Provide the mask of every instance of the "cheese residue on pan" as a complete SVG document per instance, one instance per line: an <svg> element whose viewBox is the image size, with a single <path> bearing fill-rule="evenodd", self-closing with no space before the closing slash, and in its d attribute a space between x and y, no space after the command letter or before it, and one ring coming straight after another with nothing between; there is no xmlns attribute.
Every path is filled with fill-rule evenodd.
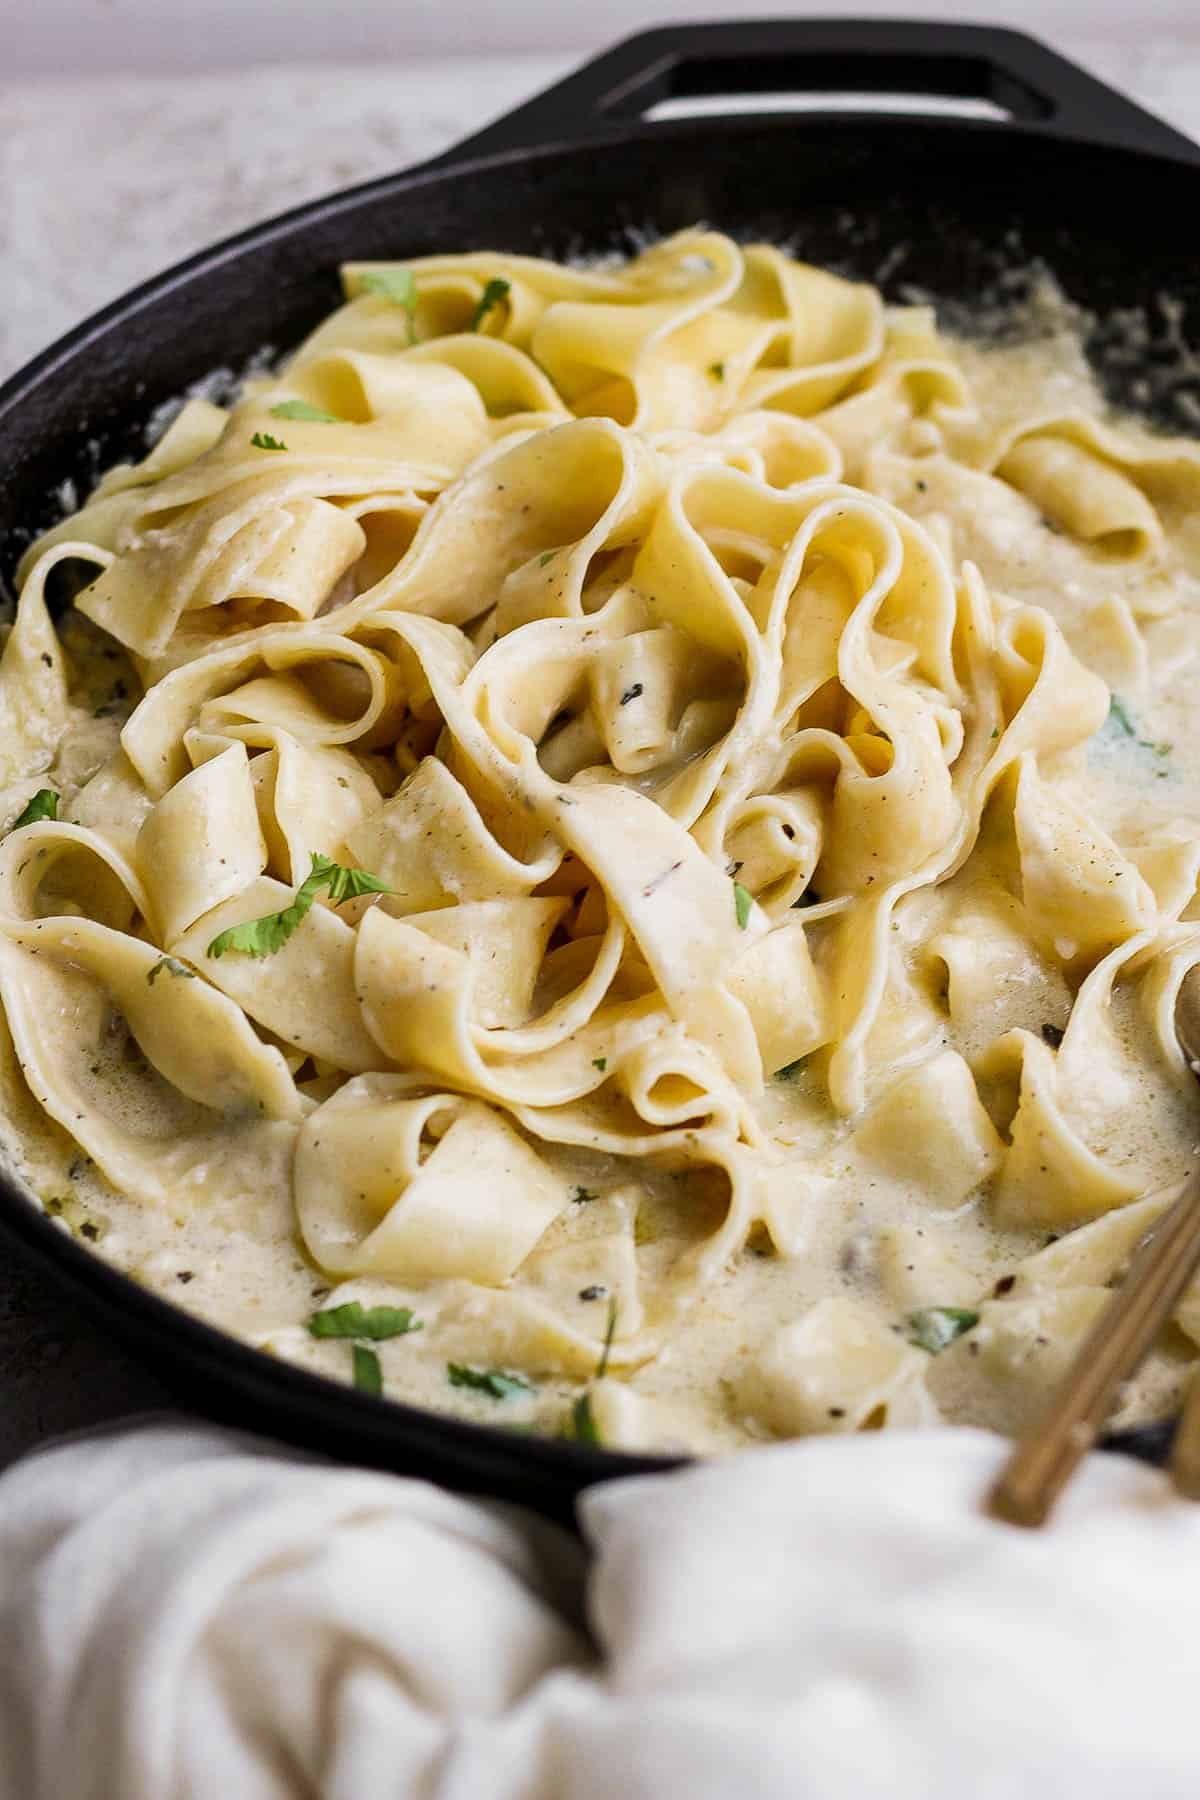
<svg viewBox="0 0 1200 1800"><path fill-rule="evenodd" d="M192 397L142 464L111 469L84 506L30 549L0 669L0 1128L9 1161L50 1214L139 1281L279 1356L415 1404L620 1447L713 1450L758 1438L956 1419L1017 1429L1076 1350L1138 1238L1168 1202L1197 1142L1197 1093L1171 1030L1177 985L1200 956L1200 734L1194 704L1200 533L1200 447L1107 415L1069 325L993 347L940 335L930 307L889 308L875 288L697 229L602 270L488 252L346 268L346 300L278 373L256 373L229 407ZM1200 1299L1193 1289L1121 1408L1127 1423L1174 1402L1200 1347ZM46 598L61 567L82 588L55 625Z"/></svg>

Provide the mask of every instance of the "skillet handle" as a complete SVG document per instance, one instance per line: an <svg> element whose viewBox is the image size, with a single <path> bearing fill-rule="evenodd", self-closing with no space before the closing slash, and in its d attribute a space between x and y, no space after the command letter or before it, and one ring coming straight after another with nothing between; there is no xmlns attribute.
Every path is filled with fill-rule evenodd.
<svg viewBox="0 0 1200 1800"><path fill-rule="evenodd" d="M439 158L436 164L553 142L576 144L603 139L608 128L635 120L663 101L702 97L802 93L924 95L990 101L1009 113L1017 129L1030 124L1049 134L1154 153L1200 158L1200 146L1025 33L983 26L882 20L819 19L669 26L630 37Z"/></svg>

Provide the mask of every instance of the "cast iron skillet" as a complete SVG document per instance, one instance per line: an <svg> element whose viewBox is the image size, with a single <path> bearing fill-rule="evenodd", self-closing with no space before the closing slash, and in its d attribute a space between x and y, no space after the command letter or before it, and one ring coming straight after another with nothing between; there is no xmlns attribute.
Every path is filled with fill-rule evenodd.
<svg viewBox="0 0 1200 1800"><path fill-rule="evenodd" d="M68 476L84 491L100 467L145 450L141 432L154 409L210 369L241 365L265 344L288 348L340 300L336 269L342 259L405 257L483 247L558 255L623 247L642 231L666 233L702 220L741 237L783 240L808 259L882 284L894 299L916 286L968 301L1040 256L1073 297L1097 314L1096 345L1114 309L1152 305L1161 291L1181 302L1184 334L1200 339L1200 263L1180 254L1200 202L1200 149L1026 36L987 28L836 20L667 28L632 38L435 162L302 207L197 256L108 308L46 352L0 390L0 584L8 583L23 545L58 515L54 493ZM668 1467L673 1458L631 1457L484 1428L362 1395L247 1348L142 1289L46 1222L17 1183L0 1175L0 1225L16 1250L40 1263L199 1411L353 1460L412 1472L566 1513L578 1488L601 1477ZM667 98L781 92L932 95L989 100L1009 116L1000 120L863 113L766 113L647 125L643 112ZM1124 1448L1161 1458L1170 1425L1126 1436ZM1170 380L1158 384L1161 423L1184 423ZM1107 374L1115 399L1137 397L1135 368Z"/></svg>

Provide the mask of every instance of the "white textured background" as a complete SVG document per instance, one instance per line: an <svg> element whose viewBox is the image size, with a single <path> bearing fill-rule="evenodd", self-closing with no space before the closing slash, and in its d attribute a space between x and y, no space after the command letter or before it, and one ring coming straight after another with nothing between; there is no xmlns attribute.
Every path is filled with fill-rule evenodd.
<svg viewBox="0 0 1200 1800"><path fill-rule="evenodd" d="M218 237L316 194L430 157L567 70L583 53L642 25L669 17L729 17L737 10L725 0L689 0L683 7L614 0L599 8L561 0L339 0L0 0L0 379L69 326L135 282ZM31 1272L5 1264L0 1251L0 1464L45 1435L159 1401L155 1382L100 1339L67 1303ZM1200 139L1200 0L1141 0L1136 10L1105 0L1056 0L1005 8L959 1L958 15L1030 25L1061 50ZM856 7L822 6L817 11L945 16L940 0L865 0ZM1194 222L1184 222L1180 254L1193 254Z"/></svg>
<svg viewBox="0 0 1200 1800"><path fill-rule="evenodd" d="M728 0L693 0L683 8L613 0L603 9L545 0L512 0L503 8L477 0L344 0L339 10L319 0L0 0L0 378L79 319L142 278L220 236L320 192L398 169L443 149L568 70L584 50L669 13L730 17ZM1111 0L1030 0L1002 15L1012 23L1036 21L1041 36L1177 125L1200 137L1200 0L1141 0L1135 20ZM497 42L500 20L515 43L555 46L482 56L475 46ZM908 0L905 11L939 13L938 0ZM417 54L449 45L473 54ZM981 2L960 15L996 16Z"/></svg>
<svg viewBox="0 0 1200 1800"><path fill-rule="evenodd" d="M901 16L1011 23L1057 35L1095 35L1122 40L1132 49L1157 30L1197 30L1197 0L1007 0L957 0L952 9L942 0L827 0L810 6L713 0L608 0L600 7L577 0L355 0L209 0L0 0L0 19L11 18L15 28L3 46L12 72L165 72L244 67L248 62L303 61L325 65L333 52L348 61L556 49L583 54L654 22L813 15Z"/></svg>

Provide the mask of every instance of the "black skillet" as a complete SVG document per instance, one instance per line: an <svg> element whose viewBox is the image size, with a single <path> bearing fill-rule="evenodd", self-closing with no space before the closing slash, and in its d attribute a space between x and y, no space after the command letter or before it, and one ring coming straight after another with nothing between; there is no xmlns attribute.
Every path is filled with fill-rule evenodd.
<svg viewBox="0 0 1200 1800"><path fill-rule="evenodd" d="M1145 398L1137 380L1149 370L1159 423L1187 425L1188 375L1173 378L1168 345L1151 340L1141 361L1104 353L1118 309L1155 307L1164 292L1180 304L1183 336L1200 341L1200 260L1182 255L1200 206L1200 148L1026 36L988 28L837 20L667 28L632 38L435 162L302 207L199 255L104 310L38 358L0 390L0 584L8 584L24 544L58 516L55 493L69 476L85 491L100 467L144 451L143 428L155 409L211 369L241 365L265 345L287 349L339 301L338 262L489 247L557 256L626 247L642 232L667 233L701 220L743 239L778 239L807 259L882 284L892 299L923 289L963 302L1016 285L1034 257L1050 265L1070 297L1096 315L1090 343L1114 400ZM197 1410L352 1460L413 1472L565 1514L578 1488L600 1477L670 1466L667 1458L630 1457L479 1427L358 1394L245 1347L142 1289L46 1222L14 1180L0 1176L0 1223L15 1253L34 1259ZM921 96L990 102L996 117L784 111L647 123L645 112L672 98L831 93ZM1123 1447L1159 1460L1171 1427L1126 1435Z"/></svg>

